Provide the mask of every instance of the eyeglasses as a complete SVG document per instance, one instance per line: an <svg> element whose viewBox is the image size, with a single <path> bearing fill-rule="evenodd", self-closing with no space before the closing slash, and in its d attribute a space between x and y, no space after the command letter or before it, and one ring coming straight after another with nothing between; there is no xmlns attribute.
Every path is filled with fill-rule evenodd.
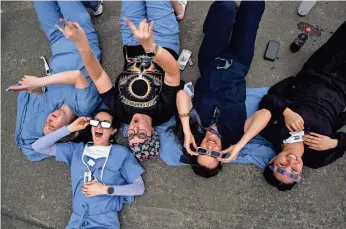
<svg viewBox="0 0 346 229"><path fill-rule="evenodd" d="M228 153L224 154L218 151L213 150L209 150L205 148L201 147L197 147L197 148L196 152L201 155L206 155L216 158L227 158L231 155Z"/></svg>
<svg viewBox="0 0 346 229"><path fill-rule="evenodd" d="M279 167L276 165L272 166L274 165L269 165L269 167L272 171L277 172L282 175L287 177L293 180L298 183L302 182L303 180L303 179L300 175L293 173L288 172L287 173L286 168Z"/></svg>
<svg viewBox="0 0 346 229"><path fill-rule="evenodd" d="M89 122L90 125L96 127L100 124L101 124L101 127L105 129L107 129L111 128L111 123L107 121L91 120Z"/></svg>
<svg viewBox="0 0 346 229"><path fill-rule="evenodd" d="M130 140L134 139L135 135L136 136L140 139L146 139L150 137L149 135L148 137L146 130L142 129L139 129L137 133L134 133L136 132L132 129L128 129L127 133L128 137L128 140Z"/></svg>

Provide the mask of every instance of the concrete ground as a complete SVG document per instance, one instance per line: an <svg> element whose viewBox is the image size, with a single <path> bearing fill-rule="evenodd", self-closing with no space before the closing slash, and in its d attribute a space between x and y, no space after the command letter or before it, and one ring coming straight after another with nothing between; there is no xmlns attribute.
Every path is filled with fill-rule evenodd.
<svg viewBox="0 0 346 229"><path fill-rule="evenodd" d="M304 169L305 182L289 192L282 193L264 183L260 169L250 165L234 165L224 166L224 170L217 177L207 180L195 176L189 167L169 167L159 160L146 162L144 166L146 170L144 177L147 192L132 204L126 206L120 214L122 229L143 229L180 228L184 229L233 228L346 228L346 159L342 158L332 165L316 170ZM24 74L41 75L45 73L38 56L43 55L49 57L50 53L48 45L30 2L1 2L1 83L2 121L1 125L2 167L1 204L3 228L23 228L27 229L48 228L64 228L71 214L71 197L69 169L66 165L50 160L39 162L29 162L14 145L14 135L16 107L16 94L5 93L5 88L19 80ZM332 32L346 20L346 2L318 2L310 14L302 19L296 14L300 2L267 2L265 12L258 33L255 55L250 72L247 77L248 87L256 87L269 86L288 76L296 74L308 57L330 37ZM121 43L119 26L120 2L105 2L105 9L102 16L93 20L98 32L103 53L103 65L108 73L114 78L120 73L122 65ZM181 47L193 50L193 61L197 64L197 54L202 37L202 24L211 2L190 2L184 20L181 24ZM288 49L289 44L298 35L297 23L303 21L318 25L322 30L322 35L307 42L300 52L292 55ZM267 42L272 39L281 43L278 58L274 63L262 59ZM188 66L182 74L184 80L196 80L199 76L196 64L192 67Z"/></svg>

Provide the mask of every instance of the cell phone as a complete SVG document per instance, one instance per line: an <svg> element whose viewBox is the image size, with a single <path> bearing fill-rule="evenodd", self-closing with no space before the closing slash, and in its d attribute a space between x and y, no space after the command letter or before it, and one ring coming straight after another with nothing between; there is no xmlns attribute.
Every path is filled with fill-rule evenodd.
<svg viewBox="0 0 346 229"><path fill-rule="evenodd" d="M7 92L12 91L11 87L13 86L17 87L22 85L20 84L15 84L17 85L13 85L9 87L5 90Z"/></svg>
<svg viewBox="0 0 346 229"><path fill-rule="evenodd" d="M184 70L188 62L191 57L192 53L190 50L184 49L183 49L178 59L178 62L180 70Z"/></svg>
<svg viewBox="0 0 346 229"><path fill-rule="evenodd" d="M268 60L273 61L276 59L277 54L280 44L279 42L272 40L271 39L268 43L266 51L264 57L264 59Z"/></svg>

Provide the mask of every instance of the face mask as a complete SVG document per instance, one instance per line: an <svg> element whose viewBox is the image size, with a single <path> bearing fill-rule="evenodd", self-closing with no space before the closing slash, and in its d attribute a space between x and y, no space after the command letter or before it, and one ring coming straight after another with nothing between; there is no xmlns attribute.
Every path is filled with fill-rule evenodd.
<svg viewBox="0 0 346 229"><path fill-rule="evenodd" d="M87 167L88 171L91 173L89 166L84 162L84 156L88 156L96 160L97 159L102 158L106 158L106 160L103 165L101 173L101 181L102 183L103 174L105 166L107 163L109 155L112 145L106 146L88 146L88 143L85 147L85 148L82 155L82 160L83 164Z"/></svg>
<svg viewBox="0 0 346 229"><path fill-rule="evenodd" d="M107 146L90 146L86 145L86 146L83 153L84 156L88 156L94 159L105 158L107 158L109 154L111 147L111 145Z"/></svg>

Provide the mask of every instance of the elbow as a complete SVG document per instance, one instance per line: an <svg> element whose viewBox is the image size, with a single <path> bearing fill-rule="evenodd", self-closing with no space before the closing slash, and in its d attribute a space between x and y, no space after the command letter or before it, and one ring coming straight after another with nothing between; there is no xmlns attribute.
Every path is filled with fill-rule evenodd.
<svg viewBox="0 0 346 229"><path fill-rule="evenodd" d="M140 194L138 195L143 195L145 192L145 186L143 184L141 191L140 189Z"/></svg>
<svg viewBox="0 0 346 229"><path fill-rule="evenodd" d="M267 109L264 108L256 112L260 113L261 118L262 116L263 122L264 120L266 124L269 122L272 116L272 113Z"/></svg>

